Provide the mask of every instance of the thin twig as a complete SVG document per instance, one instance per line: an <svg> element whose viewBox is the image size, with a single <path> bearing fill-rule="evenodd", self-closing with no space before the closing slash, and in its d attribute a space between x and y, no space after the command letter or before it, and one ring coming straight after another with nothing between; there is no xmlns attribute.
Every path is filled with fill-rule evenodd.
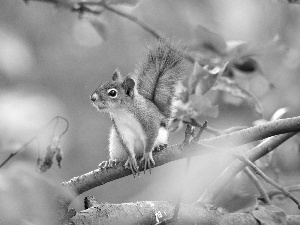
<svg viewBox="0 0 300 225"><path fill-rule="evenodd" d="M202 126L201 126L199 131L197 135L191 140L194 142L198 142L200 139L200 137L205 129L207 128L208 121L205 121Z"/></svg>
<svg viewBox="0 0 300 225"><path fill-rule="evenodd" d="M178 216L180 208L182 196L184 192L186 185L187 176L189 171L191 160L191 156L187 157L187 162L185 170L184 177L181 188L179 196L175 207L173 216L162 221L157 224L158 225L172 224L176 224L178 220ZM190 124L187 124L187 127L185 133L185 138L183 142L184 147L185 146L189 144L194 144L198 142L200 138L201 135L206 128L208 123L206 120L202 126L201 126L199 131L197 135L195 137L194 134L195 127ZM193 138L194 139L190 140L192 136Z"/></svg>
<svg viewBox="0 0 300 225"><path fill-rule="evenodd" d="M87 7L83 4L78 4L80 5L75 5L71 10L79 13L79 18L82 18L83 13L86 12L91 13L95 15L99 15L103 12L102 10L92 9L88 7Z"/></svg>
<svg viewBox="0 0 300 225"><path fill-rule="evenodd" d="M188 172L190 167L191 157L188 157L187 160L187 162L184 175L184 180L182 184L181 190L176 204L173 216L171 219L172 222L176 223L178 220L178 216L181 203L182 197L184 190L185 186L186 188L186 183Z"/></svg>
<svg viewBox="0 0 300 225"><path fill-rule="evenodd" d="M101 1L97 2L93 1L89 2L90 1L83 1L79 3L82 5L96 5L101 6L109 11L110 11L122 17L134 22L145 30L147 31L157 39L163 39L163 38L155 29L151 27L147 24L140 20L138 18L124 12L118 10L112 7L105 3L105 1Z"/></svg>
<svg viewBox="0 0 300 225"><path fill-rule="evenodd" d="M269 204L270 204L270 200L267 193L266 192L263 186L258 179L248 167L246 167L243 171L249 178L253 183L259 192L261 197L260 197L264 203Z"/></svg>
<svg viewBox="0 0 300 225"><path fill-rule="evenodd" d="M182 146L186 146L187 145L190 143L190 140L194 133L195 127L190 124L187 124L187 126L185 132L185 137L183 143L182 141Z"/></svg>
<svg viewBox="0 0 300 225"><path fill-rule="evenodd" d="M300 192L300 186L299 184L297 185L288 186L284 187L284 189L290 192ZM268 192L268 195L271 200L274 196L281 194L282 194L282 192L277 190L272 191Z"/></svg>
<svg viewBox="0 0 300 225"><path fill-rule="evenodd" d="M58 0L22 0L27 4L31 1L43 2L51 4L57 4L58 2Z"/></svg>
<svg viewBox="0 0 300 225"><path fill-rule="evenodd" d="M243 156L235 154L235 157L247 164L250 167L259 175L268 183L270 184L279 190L288 197L296 203L299 209L300 209L300 203L298 199L292 194L279 184L274 181L270 178L261 170L252 162L247 158Z"/></svg>
<svg viewBox="0 0 300 225"><path fill-rule="evenodd" d="M57 116L58 118L64 120L66 123L66 127L64 131L59 135L59 139L68 131L69 127L69 122L66 118L59 116Z"/></svg>
<svg viewBox="0 0 300 225"><path fill-rule="evenodd" d="M199 199L195 204L207 204L212 205L216 204L217 199L222 192L225 186L229 184L238 173L246 167L246 163L236 160L228 166L222 173L205 191ZM246 153L245 156L246 157L253 162L272 151L281 144L296 134L295 132L293 133L289 133L275 136L268 139L264 141L257 146Z"/></svg>
<svg viewBox="0 0 300 225"><path fill-rule="evenodd" d="M2 163L1 162L0 169L10 160L20 152L24 149L36 139L54 120L63 119L66 123L67 124L65 130L59 135L59 139L66 133L69 127L69 123L67 119L63 117L59 116L56 116L53 118L44 126L30 139L17 150L13 153L11 153Z"/></svg>

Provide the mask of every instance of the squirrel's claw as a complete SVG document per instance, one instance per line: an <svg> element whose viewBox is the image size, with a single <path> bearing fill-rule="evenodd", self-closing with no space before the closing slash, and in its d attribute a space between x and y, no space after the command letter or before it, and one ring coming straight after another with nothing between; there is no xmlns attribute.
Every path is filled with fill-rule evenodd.
<svg viewBox="0 0 300 225"><path fill-rule="evenodd" d="M130 169L134 177L135 177L136 173L139 177L139 166L138 168L137 162L135 158L136 157L132 157L130 155L124 165L125 169Z"/></svg>
<svg viewBox="0 0 300 225"><path fill-rule="evenodd" d="M109 166L108 167L109 163L108 161L105 161L101 162L98 166L98 168L102 170L103 168L104 170L107 169Z"/></svg>
<svg viewBox="0 0 300 225"><path fill-rule="evenodd" d="M144 153L143 158L142 156L141 162L144 161L144 175L148 166L149 170L151 175L151 162L154 166L155 164L155 162L152 155L152 152L146 152L148 153Z"/></svg>
<svg viewBox="0 0 300 225"><path fill-rule="evenodd" d="M166 144L162 144L157 146L154 148L154 151L158 151L157 152L161 151L166 148L167 148L168 145Z"/></svg>
<svg viewBox="0 0 300 225"><path fill-rule="evenodd" d="M116 166L117 164L117 160L112 160L110 159L109 161L105 161L101 162L98 166L99 169L103 169L106 170L107 168L111 168Z"/></svg>
<svg viewBox="0 0 300 225"><path fill-rule="evenodd" d="M108 163L108 167L111 167L109 168L114 167L117 165L117 160L116 159L112 160L110 159Z"/></svg>

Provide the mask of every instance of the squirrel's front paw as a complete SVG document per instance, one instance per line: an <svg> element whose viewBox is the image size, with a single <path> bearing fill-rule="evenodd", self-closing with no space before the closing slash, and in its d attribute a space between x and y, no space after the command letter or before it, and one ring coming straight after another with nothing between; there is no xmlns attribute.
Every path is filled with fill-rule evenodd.
<svg viewBox="0 0 300 225"><path fill-rule="evenodd" d="M156 146L154 149L154 151L158 151L157 152L161 151L166 148L167 148L168 144L163 144Z"/></svg>
<svg viewBox="0 0 300 225"><path fill-rule="evenodd" d="M108 160L110 161L105 161L101 162L98 166L99 169L104 169L111 168L116 166L117 162L116 160Z"/></svg>
<svg viewBox="0 0 300 225"><path fill-rule="evenodd" d="M154 166L155 164L155 162L152 155L152 152L148 152L144 153L144 154L140 162L144 161L144 174L147 168L148 167L151 174L151 162Z"/></svg>
<svg viewBox="0 0 300 225"><path fill-rule="evenodd" d="M137 173L139 177L139 168L136 160L135 157L133 157L129 156L124 166L126 168L124 169L129 169L131 170L134 177L135 177L135 176Z"/></svg>

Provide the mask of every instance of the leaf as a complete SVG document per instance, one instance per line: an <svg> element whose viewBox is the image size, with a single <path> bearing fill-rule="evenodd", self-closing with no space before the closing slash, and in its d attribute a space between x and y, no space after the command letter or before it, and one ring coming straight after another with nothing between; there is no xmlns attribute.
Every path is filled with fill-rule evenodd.
<svg viewBox="0 0 300 225"><path fill-rule="evenodd" d="M277 110L276 111L272 116L270 120L270 121L274 121L282 118L282 116L288 112L288 108L281 108Z"/></svg>
<svg viewBox="0 0 300 225"><path fill-rule="evenodd" d="M139 0L107 0L106 3L106 4L110 5L108 4L115 4L113 5L120 4L131 6L136 6L139 2Z"/></svg>
<svg viewBox="0 0 300 225"><path fill-rule="evenodd" d="M197 37L196 44L190 49L201 51L207 51L212 52L220 56L225 55L226 53L227 45L224 38L220 35L200 25L198 25L195 29L196 39Z"/></svg>
<svg viewBox="0 0 300 225"><path fill-rule="evenodd" d="M242 72L247 73L252 73L257 71L261 71L259 70L259 66L257 62L257 61L250 57L243 57L233 63L233 65L234 67Z"/></svg>
<svg viewBox="0 0 300 225"><path fill-rule="evenodd" d="M240 56L244 54L244 52L246 52L249 47L247 43L243 41L237 40L231 40L226 42L227 46L227 53L230 58L235 58Z"/></svg>
<svg viewBox="0 0 300 225"><path fill-rule="evenodd" d="M195 118L198 117L202 115L202 116L217 117L218 115L219 109L218 111L218 106L212 106L211 102L206 96L200 95L191 95L190 98L191 103L194 113L195 114L191 116Z"/></svg>
<svg viewBox="0 0 300 225"><path fill-rule="evenodd" d="M56 152L56 147L52 145L49 145L47 148L46 156L45 157L42 165L40 165L40 170L41 172L45 172L49 169L50 169L53 163L53 159Z"/></svg>
<svg viewBox="0 0 300 225"><path fill-rule="evenodd" d="M189 77L188 83L189 91L190 94L195 94L195 91L196 87L202 78L203 79L204 77L208 77L209 75L208 71L204 69L199 65L198 61L197 60L194 64L193 72L192 73ZM202 87L199 88L203 89Z"/></svg>
<svg viewBox="0 0 300 225"><path fill-rule="evenodd" d="M177 125L172 126L170 129L171 132L176 132L182 129L184 125L183 120L183 116L181 116L179 120L178 118L178 122Z"/></svg>
<svg viewBox="0 0 300 225"><path fill-rule="evenodd" d="M271 205L267 205L263 206L261 205L257 205L254 211L252 211L252 215L259 221L261 225L286 225L287 223L286 215L284 211L278 207Z"/></svg>
<svg viewBox="0 0 300 225"><path fill-rule="evenodd" d="M90 19L90 22L93 27L97 32L103 40L106 40L107 39L106 24L101 21L98 19Z"/></svg>
<svg viewBox="0 0 300 225"><path fill-rule="evenodd" d="M254 106L256 112L262 117L263 117L263 112L262 107L260 103L252 94L241 87L233 80L227 77L221 77L216 83L216 85L211 89L216 90L223 91L229 93L234 96L238 97L246 101L250 104Z"/></svg>
<svg viewBox="0 0 300 225"><path fill-rule="evenodd" d="M194 65L194 68L192 73L189 77L189 93L192 94L203 95L207 93L213 86L217 80L222 75L227 64L223 66L217 66L212 69L213 70L208 70L208 68L204 68L196 61Z"/></svg>

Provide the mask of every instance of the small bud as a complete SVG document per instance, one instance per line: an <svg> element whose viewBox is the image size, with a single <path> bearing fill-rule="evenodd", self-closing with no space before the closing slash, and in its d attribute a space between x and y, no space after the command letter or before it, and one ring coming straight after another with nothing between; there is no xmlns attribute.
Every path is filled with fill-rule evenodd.
<svg viewBox="0 0 300 225"><path fill-rule="evenodd" d="M56 150L57 148L55 146L51 145L50 144L47 148L46 156L45 157L43 163L40 167L40 171L43 172L45 172L52 166L53 162L54 155L55 155L57 150Z"/></svg>
<svg viewBox="0 0 300 225"><path fill-rule="evenodd" d="M62 157L62 152L60 148L57 148L56 158L57 164L58 162L58 167L61 168L61 163L63 156Z"/></svg>
<svg viewBox="0 0 300 225"><path fill-rule="evenodd" d="M60 137L58 136L54 136L51 141L51 145L56 146L58 146L60 142Z"/></svg>

